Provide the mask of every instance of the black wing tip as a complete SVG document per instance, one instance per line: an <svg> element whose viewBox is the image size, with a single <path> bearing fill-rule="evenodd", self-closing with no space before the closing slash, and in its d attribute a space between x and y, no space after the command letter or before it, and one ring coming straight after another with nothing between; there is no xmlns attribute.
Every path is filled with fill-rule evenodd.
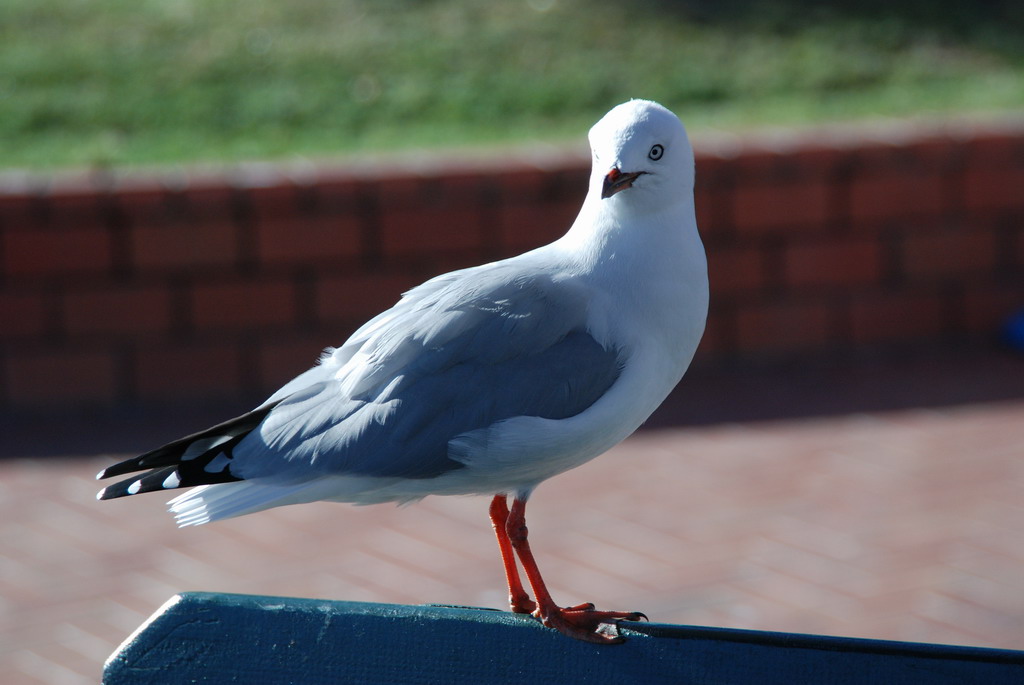
<svg viewBox="0 0 1024 685"><path fill-rule="evenodd" d="M147 467L140 463L145 455L119 462L104 468L96 475L96 479L100 480L139 471Z"/></svg>
<svg viewBox="0 0 1024 685"><path fill-rule="evenodd" d="M133 470L124 467L125 462L119 462L119 463L106 467L99 471L96 475L96 480L102 480L126 473L131 473Z"/></svg>
<svg viewBox="0 0 1024 685"><path fill-rule="evenodd" d="M126 492L120 493L116 492L116 488L113 486L103 487L97 494L95 499L102 501L112 499L126 495Z"/></svg>
<svg viewBox="0 0 1024 685"><path fill-rule="evenodd" d="M231 448L260 423L279 402L274 402L247 413L204 430L178 439L138 456L127 459L104 468L96 476L97 480L143 471L155 472L170 467L182 466L184 454L195 442L215 437L221 437L225 439L210 446L210 450L207 454L211 456L222 450ZM188 459L202 465L204 455L194 455Z"/></svg>
<svg viewBox="0 0 1024 685"><path fill-rule="evenodd" d="M168 467L160 469L155 469L144 474L134 476L110 485L102 489L97 495L98 500L105 500L149 492L172 489L180 486L175 467Z"/></svg>
<svg viewBox="0 0 1024 685"><path fill-rule="evenodd" d="M243 480L233 475L226 469L220 472L208 473L202 473L197 479L196 474L182 474L175 465L151 470L143 474L137 474L131 477L112 484L99 491L96 498L101 501L140 494L213 484Z"/></svg>

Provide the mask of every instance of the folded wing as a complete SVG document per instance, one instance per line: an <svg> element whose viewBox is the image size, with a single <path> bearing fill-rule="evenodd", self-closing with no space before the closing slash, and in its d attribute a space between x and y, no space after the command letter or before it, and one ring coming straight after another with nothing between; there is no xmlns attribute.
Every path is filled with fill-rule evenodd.
<svg viewBox="0 0 1024 685"><path fill-rule="evenodd" d="M101 499L172 488L249 479L287 487L327 475L428 479L465 466L449 456L448 443L457 436L518 415L562 419L581 413L603 395L617 379L621 368L620 351L601 344L586 328L588 298L568 280L557 282L539 273L529 274L501 263L447 274L408 292L401 302L361 327L342 347L328 352L317 366L293 380L255 411L106 469L100 478L150 469L104 489Z"/></svg>

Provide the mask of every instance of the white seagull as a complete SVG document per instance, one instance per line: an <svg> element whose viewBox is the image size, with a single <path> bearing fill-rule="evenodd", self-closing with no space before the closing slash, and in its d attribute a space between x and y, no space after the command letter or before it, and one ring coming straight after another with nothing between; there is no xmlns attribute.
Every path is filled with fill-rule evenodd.
<svg viewBox="0 0 1024 685"><path fill-rule="evenodd" d="M539 482L587 462L626 438L649 417L683 376L703 335L708 305L707 266L693 211L694 157L684 126L671 111L651 101L633 100L613 108L588 132L593 157L588 193L576 220L562 238L519 256L438 276L405 293L396 305L367 322L340 347L327 349L314 367L292 380L251 412L103 470L99 479L145 470L100 491L99 500L146 492L193 487L168 503L180 526L195 525L284 505L324 500L355 503L408 502L430 495L494 495L489 511L507 576L511 608L575 638L602 643L623 641L614 628L618 621L644 618L639 612L596 611L592 604L560 608L547 591L527 542L525 502ZM517 555L534 593L531 599L519 577Z"/></svg>

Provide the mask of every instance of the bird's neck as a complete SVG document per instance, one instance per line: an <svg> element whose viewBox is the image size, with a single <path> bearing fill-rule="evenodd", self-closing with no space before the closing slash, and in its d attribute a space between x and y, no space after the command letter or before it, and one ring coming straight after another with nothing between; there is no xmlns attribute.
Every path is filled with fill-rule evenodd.
<svg viewBox="0 0 1024 685"><path fill-rule="evenodd" d="M686 196L663 210L637 214L628 204L599 199L592 194L587 197L578 217L568 232L557 242L572 258L578 271L585 273L602 274L621 283L623 276L629 275L631 281L660 276L681 277L680 270L688 268L690 260L698 256L700 262L704 263L704 251L697 231L692 195Z"/></svg>
<svg viewBox="0 0 1024 685"><path fill-rule="evenodd" d="M622 321L637 320L656 323L654 330L648 325L636 328L660 339L663 345L676 346L683 342L695 348L702 332L708 304L707 262L695 222L693 201L691 197L662 212L645 214L642 218L622 215L598 204L587 202L570 231L552 246L559 250L568 264L569 270L588 283L606 306L598 306L595 311L616 311ZM593 324L597 333L618 325L611 321L605 326L596 319Z"/></svg>

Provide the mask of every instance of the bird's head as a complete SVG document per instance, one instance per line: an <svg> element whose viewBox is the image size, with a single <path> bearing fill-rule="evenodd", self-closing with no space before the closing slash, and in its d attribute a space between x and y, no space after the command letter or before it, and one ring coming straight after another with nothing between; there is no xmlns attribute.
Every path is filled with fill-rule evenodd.
<svg viewBox="0 0 1024 685"><path fill-rule="evenodd" d="M692 149L683 124L671 111L652 101L632 100L615 107L591 128L589 135L593 162L590 192L599 194L602 202L624 202L651 210L664 209L693 195L694 162Z"/></svg>

